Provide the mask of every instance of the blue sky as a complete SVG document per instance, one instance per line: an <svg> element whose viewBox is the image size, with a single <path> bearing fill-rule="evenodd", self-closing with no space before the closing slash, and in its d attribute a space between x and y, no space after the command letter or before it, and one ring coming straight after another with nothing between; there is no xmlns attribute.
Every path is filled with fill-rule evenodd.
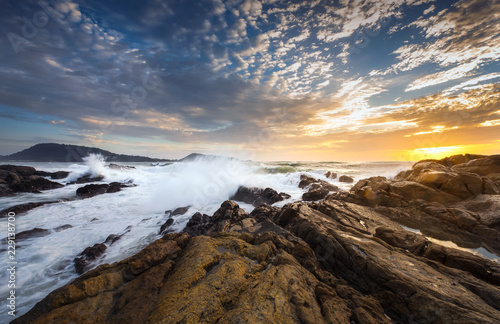
<svg viewBox="0 0 500 324"><path fill-rule="evenodd" d="M12 1L3 2L0 14L0 154L10 154L40 142L54 142L95 146L116 152L174 158L193 152L226 154L261 160L400 160L467 152L491 154L500 152L499 67L500 50L499 3L495 1L370 0L312 1L237 0L167 1L152 0L136 1Z"/></svg>

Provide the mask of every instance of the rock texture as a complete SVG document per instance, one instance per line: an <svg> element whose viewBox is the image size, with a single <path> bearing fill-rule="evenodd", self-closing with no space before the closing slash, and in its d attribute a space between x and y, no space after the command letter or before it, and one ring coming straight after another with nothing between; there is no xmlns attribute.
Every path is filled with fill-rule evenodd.
<svg viewBox="0 0 500 324"><path fill-rule="evenodd" d="M305 201L315 201L323 199L327 196L330 192L339 190L339 188L323 180L316 179L306 175L301 175L299 184L299 188L308 189L308 191L303 194L302 199Z"/></svg>
<svg viewBox="0 0 500 324"><path fill-rule="evenodd" d="M282 200L290 198L289 194L283 193L279 193L271 188L267 188L263 189L259 188L251 188L240 186L237 191L230 199L233 200L243 202L254 205L256 207L262 204L267 204L271 205Z"/></svg>
<svg viewBox="0 0 500 324"><path fill-rule="evenodd" d="M76 190L76 195L80 198L88 198L106 193L113 193L121 191L122 188L130 187L130 184L125 184L117 182L113 182L109 184L91 184L81 187Z"/></svg>
<svg viewBox="0 0 500 324"><path fill-rule="evenodd" d="M60 177L60 173L50 173L41 171L37 171L34 167L7 165L0 165L0 196L10 196L22 192L40 193L41 191L59 188L63 187L63 185L59 183L51 181L43 177L52 177L56 178Z"/></svg>
<svg viewBox="0 0 500 324"><path fill-rule="evenodd" d="M12 323L344 323L500 323L500 264L465 251L440 245L420 233L432 233L434 237L453 240L471 248L475 243L493 251L498 241L500 194L484 192L499 184L488 176L497 170L485 164L496 163L494 159L484 162L487 157L464 156L438 161L426 161L415 164L412 170L394 181L379 177L359 181L350 192L335 192L319 202L294 202L279 208L263 204L247 214L235 201L227 201L211 216L195 213L182 233L164 235L134 256L111 265L101 265L51 293L26 314ZM473 163L486 171L481 175L457 167ZM479 192L472 189L478 179L492 187L484 186ZM410 231L400 223L419 228L420 232ZM304 177L304 187L316 184ZM93 247L99 254L104 248L98 244ZM461 189L466 182L467 193ZM110 247L107 239L102 245Z"/></svg>

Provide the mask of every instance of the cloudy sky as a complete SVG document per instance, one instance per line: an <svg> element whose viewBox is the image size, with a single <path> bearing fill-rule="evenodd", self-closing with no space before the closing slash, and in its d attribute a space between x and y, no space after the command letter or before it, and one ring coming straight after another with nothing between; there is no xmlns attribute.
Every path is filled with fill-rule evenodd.
<svg viewBox="0 0 500 324"><path fill-rule="evenodd" d="M154 0L124 1L2 0L0 16L0 154L10 154L40 142L55 142L99 147L119 153L148 155L153 157L178 158L192 152L225 154L259 160L412 160L467 152L489 154L500 153L500 1L367 0L311 1L249 0Z"/></svg>

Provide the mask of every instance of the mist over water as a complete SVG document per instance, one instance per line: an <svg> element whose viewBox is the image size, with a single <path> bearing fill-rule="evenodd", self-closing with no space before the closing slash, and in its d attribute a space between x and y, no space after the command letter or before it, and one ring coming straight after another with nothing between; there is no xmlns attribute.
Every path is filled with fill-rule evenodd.
<svg viewBox="0 0 500 324"><path fill-rule="evenodd" d="M164 211L182 207L190 207L185 215L174 216L173 231L181 231L194 213L199 212L211 215L220 207L221 203L233 195L240 186L270 188L292 195L290 199L274 204L279 207L290 202L300 200L304 190L297 187L302 173L331 182L343 190L347 190L360 179L372 176L383 176L392 177L402 170L410 169L412 162L351 163L339 162L281 162L269 163L247 162L229 158L213 156L201 156L189 161L154 166L148 163L126 163L135 168L109 168L103 156L91 155L82 163L17 163L33 166L39 170L50 171L70 171L70 176L57 182L67 184L82 176L104 176L103 182L131 182L136 185L116 193L99 195L91 198L67 201L46 205L16 216L16 233L37 228L49 230L49 235L16 241L17 278L16 287L16 305L20 315L26 312L50 292L76 278L73 259L87 247L104 242L110 234L124 235L106 250L105 254L95 265L119 261L134 254L159 237L159 230L169 217ZM76 189L86 184L73 184L39 194L26 193L11 197L0 197L0 209L29 202L75 199ZM353 184L340 183L337 179L327 179L324 175L326 171L352 176L355 180ZM0 274L0 283L8 282L7 272L3 270ZM7 285L0 284L0 296L7 296ZM248 213L255 207L244 203L239 203ZM0 259L7 261L7 252L1 249ZM1 222L3 233L7 233L7 220ZM57 229L66 225L72 226L63 230ZM1 306L6 309L6 303L3 299Z"/></svg>

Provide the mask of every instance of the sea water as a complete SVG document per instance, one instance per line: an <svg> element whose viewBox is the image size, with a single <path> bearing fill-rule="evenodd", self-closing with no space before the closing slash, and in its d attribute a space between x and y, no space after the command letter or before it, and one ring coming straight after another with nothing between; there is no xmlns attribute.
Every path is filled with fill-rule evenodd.
<svg viewBox="0 0 500 324"><path fill-rule="evenodd" d="M124 235L106 250L105 254L94 265L116 262L134 254L159 237L159 230L168 218L167 210L189 206L188 213L174 217L174 223L169 229L181 232L195 211L211 215L219 208L221 204L235 193L239 186L270 188L289 194L291 198L274 204L280 206L301 199L304 190L297 187L303 173L329 182L346 191L360 179L372 176L394 177L398 172L411 168L412 162L277 162L269 163L247 162L224 157L202 156L192 161L153 165L149 163L128 163L132 168L109 168L102 157L90 156L85 162L76 164L60 163L14 163L18 165L28 165L44 171L69 171L70 175L66 179L55 180L67 186L37 194L26 192L13 197L0 197L0 210L23 203L46 201L62 201L37 208L15 217L15 233L38 228L50 230L49 235L16 241L16 309L21 316L53 290L78 277L72 260L87 247L104 242L110 234ZM67 184L83 175L104 176L104 182L129 182L135 185L116 193L99 195L91 198L65 201L76 197L75 190L84 184ZM7 310L6 297L10 290L7 286L9 272L0 270L0 295L2 299L1 309ZM349 184L326 178L326 171L353 177L355 182ZM0 260L6 265L8 256L4 239ZM7 232L7 218L1 218L0 223L4 238ZM244 203L239 203L248 213L255 207ZM63 225L72 225L67 229L56 231ZM9 319L2 315L0 321Z"/></svg>

